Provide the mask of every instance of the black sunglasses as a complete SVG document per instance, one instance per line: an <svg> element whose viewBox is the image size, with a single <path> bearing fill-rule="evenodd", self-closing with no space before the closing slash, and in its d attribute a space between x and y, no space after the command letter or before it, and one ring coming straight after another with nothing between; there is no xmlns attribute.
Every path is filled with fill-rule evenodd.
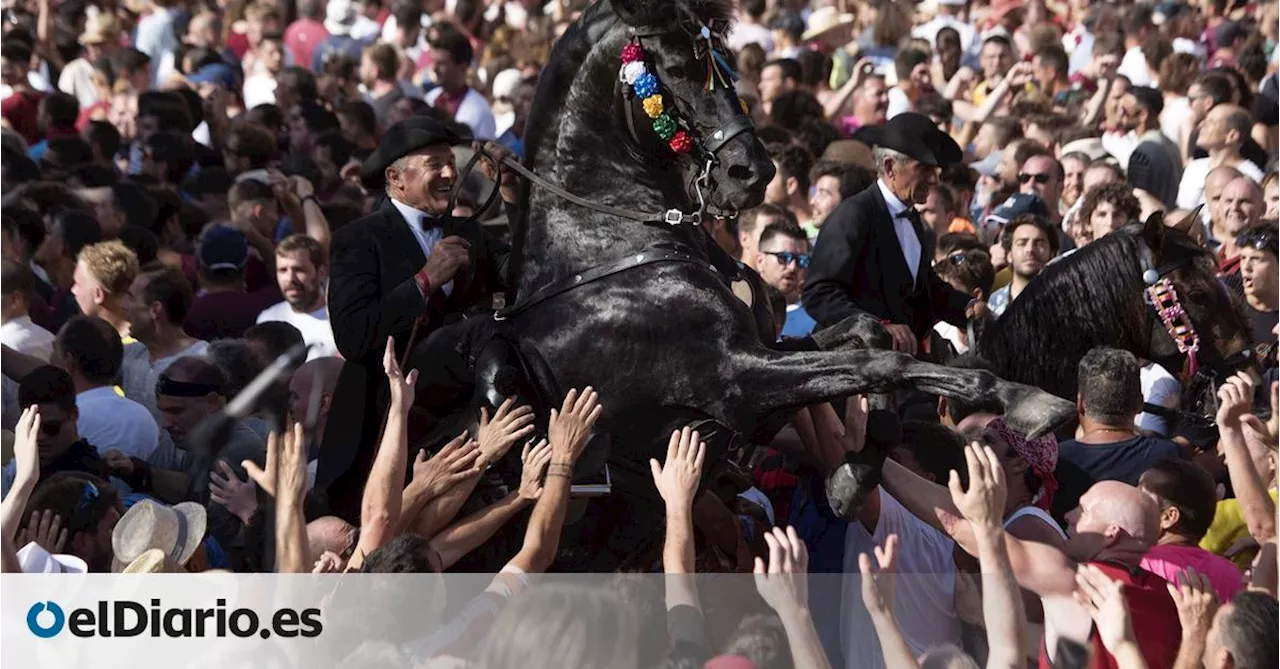
<svg viewBox="0 0 1280 669"><path fill-rule="evenodd" d="M1024 184L1032 180L1033 180L1038 184L1047 184L1051 179L1050 175L1041 173L1037 174L1021 173L1018 176L1018 181Z"/></svg>
<svg viewBox="0 0 1280 669"><path fill-rule="evenodd" d="M43 434L50 437L57 436L61 431L66 421L42 421L40 429Z"/></svg>
<svg viewBox="0 0 1280 669"><path fill-rule="evenodd" d="M784 266L789 265L793 262L797 264L799 268L804 269L808 268L810 264L811 258L810 254L799 254L788 252L760 252L762 253L773 256Z"/></svg>
<svg viewBox="0 0 1280 669"><path fill-rule="evenodd" d="M963 264L968 260L964 252L956 252L947 256L945 260L950 264L954 266L958 266Z"/></svg>

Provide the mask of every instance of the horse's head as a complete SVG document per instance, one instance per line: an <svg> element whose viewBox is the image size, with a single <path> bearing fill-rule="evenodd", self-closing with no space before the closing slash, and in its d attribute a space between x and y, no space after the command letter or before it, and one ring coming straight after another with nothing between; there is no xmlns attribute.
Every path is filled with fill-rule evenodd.
<svg viewBox="0 0 1280 669"><path fill-rule="evenodd" d="M1190 383L1207 383L1210 393L1230 374L1252 364L1251 330L1236 301L1218 276L1214 256L1177 229L1167 227L1160 212L1149 217L1138 233L1142 258L1143 280L1147 290L1147 301L1153 312L1149 358ZM1189 389L1202 396L1205 389ZM1187 397L1194 402L1200 401L1200 397Z"/></svg>
<svg viewBox="0 0 1280 669"><path fill-rule="evenodd" d="M618 55L622 106L620 122L625 124L634 150L642 156L674 159L683 169L683 188L693 204L708 204L714 209L737 211L758 205L775 170L735 90L731 57L722 44L734 6L726 0L612 0L613 9L621 20L622 47Z"/></svg>

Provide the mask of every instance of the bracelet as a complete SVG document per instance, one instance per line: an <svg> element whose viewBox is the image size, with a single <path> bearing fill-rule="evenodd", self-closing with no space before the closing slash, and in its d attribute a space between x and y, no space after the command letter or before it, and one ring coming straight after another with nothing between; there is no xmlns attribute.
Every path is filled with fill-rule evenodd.
<svg viewBox="0 0 1280 669"><path fill-rule="evenodd" d="M310 194L305 196L300 199L300 205L305 206L308 201L314 202L319 206L318 198L314 194Z"/></svg>
<svg viewBox="0 0 1280 669"><path fill-rule="evenodd" d="M573 478L569 473L561 472L548 472L547 476L548 478L553 477L559 477L569 479Z"/></svg>
<svg viewBox="0 0 1280 669"><path fill-rule="evenodd" d="M559 475L572 476L574 472L573 466L561 463L551 463L548 468L549 475Z"/></svg>

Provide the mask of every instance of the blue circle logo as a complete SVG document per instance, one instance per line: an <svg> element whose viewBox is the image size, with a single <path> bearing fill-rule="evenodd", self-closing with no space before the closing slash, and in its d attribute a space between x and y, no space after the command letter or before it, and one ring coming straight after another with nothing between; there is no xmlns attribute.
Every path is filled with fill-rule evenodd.
<svg viewBox="0 0 1280 669"><path fill-rule="evenodd" d="M31 632L39 638L50 638L60 633L65 623L65 615L61 607L53 602L49 601L43 603L37 602L30 607L27 616L27 625ZM46 609L52 616L52 623L46 626L41 624L40 616Z"/></svg>

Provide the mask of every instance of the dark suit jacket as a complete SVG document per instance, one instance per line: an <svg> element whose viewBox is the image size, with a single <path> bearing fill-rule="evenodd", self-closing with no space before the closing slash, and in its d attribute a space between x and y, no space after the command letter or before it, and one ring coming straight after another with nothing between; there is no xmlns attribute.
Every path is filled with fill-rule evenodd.
<svg viewBox="0 0 1280 669"><path fill-rule="evenodd" d="M395 337L398 358L402 358L415 321L422 318L415 340L420 342L440 326L459 319L466 310L492 307L492 293L505 290L509 246L488 236L479 223L448 217L442 222L444 236L460 235L470 242L470 264L455 277L449 297L429 303L413 278L427 262L421 247L398 210L385 198L376 211L337 230L332 238L328 300L328 308L336 345L345 362L333 395L321 447L316 482L317 488L328 488L331 505L344 507L353 494L357 512L361 490L371 462L390 395L381 362L387 336Z"/></svg>
<svg viewBox="0 0 1280 669"><path fill-rule="evenodd" d="M884 321L909 325L919 338L927 337L934 324L941 320L962 326L965 322L964 310L972 297L952 288L935 274L931 266L935 239L922 225L916 226L922 249L917 279L913 281L895 232L889 210L878 185L874 185L843 201L828 217L822 227L815 245L802 300L805 308L821 326L829 326L855 313L864 312Z"/></svg>

